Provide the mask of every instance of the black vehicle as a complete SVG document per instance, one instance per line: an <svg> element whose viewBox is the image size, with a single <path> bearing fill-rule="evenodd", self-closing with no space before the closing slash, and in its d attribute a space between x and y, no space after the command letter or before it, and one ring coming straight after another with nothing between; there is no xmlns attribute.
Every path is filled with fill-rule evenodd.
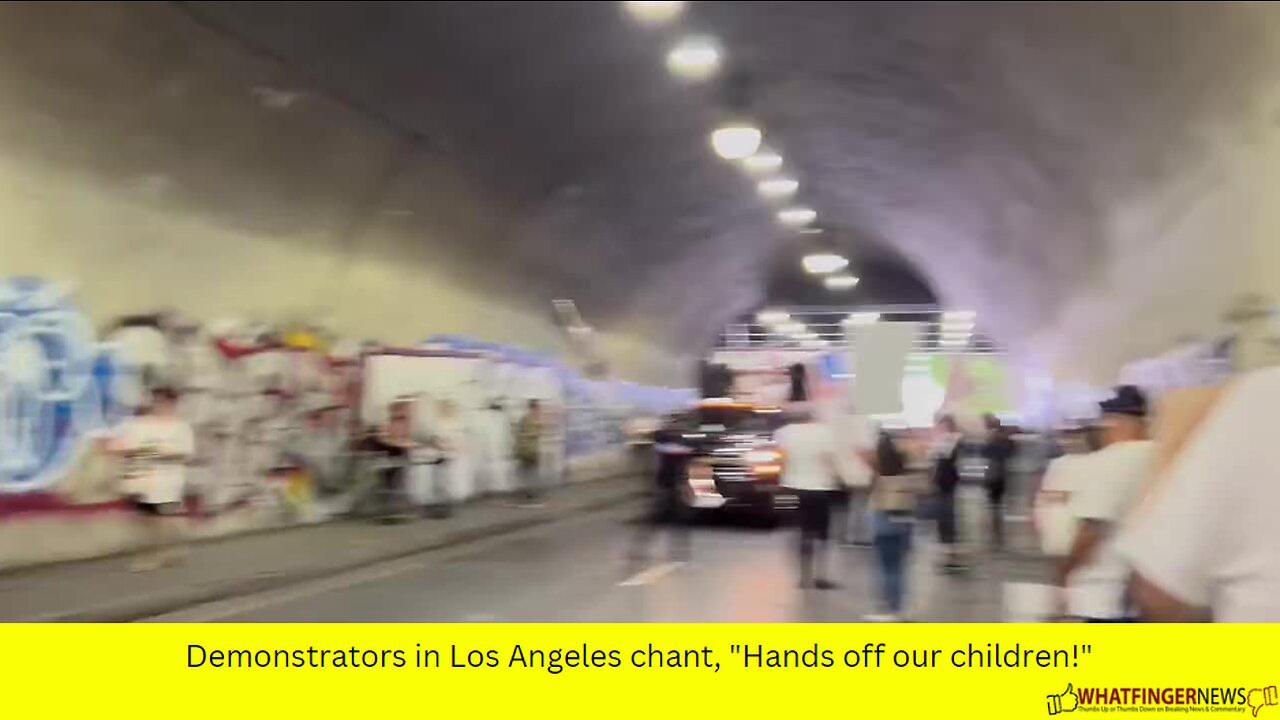
<svg viewBox="0 0 1280 720"><path fill-rule="evenodd" d="M781 486L782 456L774 443L773 434L781 426L782 416L780 410L741 403L716 401L702 403L683 420L682 444L692 449L681 497L687 508L695 511L746 510L768 517L795 508L795 495Z"/></svg>

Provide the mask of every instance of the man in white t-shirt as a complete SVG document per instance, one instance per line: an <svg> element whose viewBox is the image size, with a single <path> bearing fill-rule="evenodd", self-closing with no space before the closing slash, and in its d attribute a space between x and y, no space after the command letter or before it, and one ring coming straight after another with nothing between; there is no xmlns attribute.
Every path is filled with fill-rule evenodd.
<svg viewBox="0 0 1280 720"><path fill-rule="evenodd" d="M177 544L182 534L182 508L185 486L185 465L194 456L194 440L191 426L176 415L178 393L169 387L157 387L151 393L151 401L145 413L125 422L108 442L107 450L123 459L125 463L121 487L122 492L139 519L147 543L154 552L152 557L142 556L133 564L136 570L152 569L180 558Z"/></svg>
<svg viewBox="0 0 1280 720"><path fill-rule="evenodd" d="M1120 551L1134 569L1133 597L1145 621L1280 622L1280 535L1276 510L1280 507L1280 444L1275 437L1274 415L1280 404L1280 369L1272 368L1248 374L1227 388L1144 501L1120 538Z"/></svg>
<svg viewBox="0 0 1280 720"><path fill-rule="evenodd" d="M799 501L799 583L802 588L833 589L838 586L825 575L832 504L841 490L839 459L839 445L835 434L828 425L816 422L810 409L793 410L789 423L777 431L774 438L783 455L782 485L795 491Z"/></svg>
<svg viewBox="0 0 1280 720"><path fill-rule="evenodd" d="M1147 438L1147 400L1139 389L1132 386L1120 386L1113 397L1101 403L1105 447L1082 461L1087 469L1077 474L1077 482L1069 501L1070 512L1077 524L1074 539L1058 570L1058 583L1066 589L1066 613L1072 617L1088 622L1124 622L1133 618L1128 599L1129 567L1115 545L1119 525L1132 509L1141 488L1151 473L1154 446Z"/></svg>

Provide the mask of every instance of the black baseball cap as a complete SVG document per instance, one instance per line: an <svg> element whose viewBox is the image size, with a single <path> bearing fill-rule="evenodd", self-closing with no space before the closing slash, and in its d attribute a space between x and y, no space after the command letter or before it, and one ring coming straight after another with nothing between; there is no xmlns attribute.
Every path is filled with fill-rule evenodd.
<svg viewBox="0 0 1280 720"><path fill-rule="evenodd" d="M1103 414L1122 415L1141 418L1145 418L1148 413L1148 404L1146 396L1140 388L1132 385L1123 385L1115 388L1113 396L1098 404Z"/></svg>

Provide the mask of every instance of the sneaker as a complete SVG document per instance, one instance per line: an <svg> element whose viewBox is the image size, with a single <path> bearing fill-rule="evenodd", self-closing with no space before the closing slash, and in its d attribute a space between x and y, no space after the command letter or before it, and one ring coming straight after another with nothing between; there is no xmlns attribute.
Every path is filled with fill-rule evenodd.
<svg viewBox="0 0 1280 720"><path fill-rule="evenodd" d="M864 621L870 623L889 623L900 622L901 618L897 615L892 613L871 613L864 616Z"/></svg>
<svg viewBox="0 0 1280 720"><path fill-rule="evenodd" d="M833 590L841 588L839 584L826 578L820 578L814 581L814 588L821 590Z"/></svg>

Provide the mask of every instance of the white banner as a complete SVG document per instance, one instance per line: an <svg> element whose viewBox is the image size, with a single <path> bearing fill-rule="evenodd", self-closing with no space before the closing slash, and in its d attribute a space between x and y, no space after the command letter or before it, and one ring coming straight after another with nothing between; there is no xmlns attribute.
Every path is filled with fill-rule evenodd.
<svg viewBox="0 0 1280 720"><path fill-rule="evenodd" d="M850 347L849 365L853 376L850 386L851 397L855 411L862 415L880 415L901 413L903 409L902 392L905 367L919 329L919 323L897 322L890 323L878 322L870 324L846 324L845 331Z"/></svg>

